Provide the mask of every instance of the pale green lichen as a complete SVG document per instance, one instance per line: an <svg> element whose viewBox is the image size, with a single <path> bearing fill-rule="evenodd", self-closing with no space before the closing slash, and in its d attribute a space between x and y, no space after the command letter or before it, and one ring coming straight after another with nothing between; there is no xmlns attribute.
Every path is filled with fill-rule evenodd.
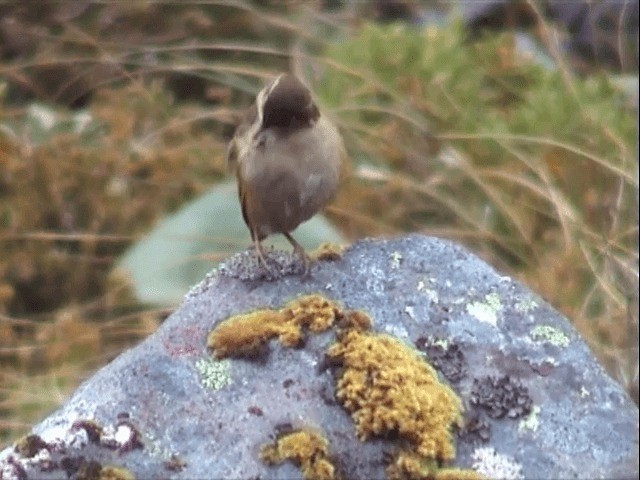
<svg viewBox="0 0 640 480"><path fill-rule="evenodd" d="M447 350L448 349L450 344L450 340L446 338L437 337L430 335L429 335L425 337L425 345L430 346L438 346L442 348L443 350Z"/></svg>
<svg viewBox="0 0 640 480"><path fill-rule="evenodd" d="M492 479L497 478L507 480L519 480L524 478L522 472L522 466L508 456L497 453L493 447L482 447L475 450L472 454L473 463L472 468L480 474Z"/></svg>
<svg viewBox="0 0 640 480"><path fill-rule="evenodd" d="M532 329L529 336L535 341L543 341L559 347L565 347L569 345L570 341L568 336L560 330L548 325L539 325Z"/></svg>
<svg viewBox="0 0 640 480"><path fill-rule="evenodd" d="M500 296L496 293L490 293L485 296L485 299L488 305L495 309L496 311L500 310L501 306Z"/></svg>
<svg viewBox="0 0 640 480"><path fill-rule="evenodd" d="M468 305L467 306L467 313L473 316L480 321L495 326L497 325L497 314L502 308L501 302L499 296L495 293L485 295L485 302L474 302Z"/></svg>
<svg viewBox="0 0 640 480"><path fill-rule="evenodd" d="M581 398L586 398L590 396L591 395L589 391L584 387L586 386L582 386L579 394Z"/></svg>
<svg viewBox="0 0 640 480"><path fill-rule="evenodd" d="M403 257L401 253L396 251L391 254L391 268L394 269L400 268L399 267Z"/></svg>
<svg viewBox="0 0 640 480"><path fill-rule="evenodd" d="M527 297L519 300L515 305L515 309L519 312L523 313L527 313L533 310L539 306L535 299L531 296L527 296Z"/></svg>
<svg viewBox="0 0 640 480"><path fill-rule="evenodd" d="M523 432L527 430L534 432L538 430L539 424L539 418L538 416L540 412L540 406L534 405L531 411L528 416L520 420L518 427L519 432Z"/></svg>
<svg viewBox="0 0 640 480"><path fill-rule="evenodd" d="M202 384L207 388L214 390L218 390L231 383L230 368L230 362L226 360L199 359L196 363L196 368L200 374Z"/></svg>

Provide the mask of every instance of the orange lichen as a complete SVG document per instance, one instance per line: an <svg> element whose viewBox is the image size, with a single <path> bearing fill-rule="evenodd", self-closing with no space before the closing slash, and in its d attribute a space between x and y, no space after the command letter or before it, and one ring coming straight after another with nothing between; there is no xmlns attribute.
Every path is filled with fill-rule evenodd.
<svg viewBox="0 0 640 480"><path fill-rule="evenodd" d="M292 301L279 310L261 310L239 315L232 317L221 323L209 334L207 341L208 347L213 349L217 358L247 355L257 350L271 338L278 337L283 345L289 347L299 345L303 338L305 328L315 333L320 332L332 327L338 313L338 307L334 303L319 295L308 295Z"/></svg>
<svg viewBox="0 0 640 480"><path fill-rule="evenodd" d="M461 402L449 387L439 382L435 370L407 346L390 336L348 329L328 351L328 356L343 364L344 372L338 381L336 397L351 414L358 436L363 441L371 437L393 433L410 442L416 454L425 459L432 459L440 461L453 459L455 453L450 432L451 425L460 420Z"/></svg>
<svg viewBox="0 0 640 480"><path fill-rule="evenodd" d="M324 480L336 479L335 467L327 457L328 453L328 441L318 433L306 430L300 430L291 432L280 437L272 444L262 446L260 453L260 460L269 465L277 464L287 460L294 462L300 469L304 479Z"/></svg>

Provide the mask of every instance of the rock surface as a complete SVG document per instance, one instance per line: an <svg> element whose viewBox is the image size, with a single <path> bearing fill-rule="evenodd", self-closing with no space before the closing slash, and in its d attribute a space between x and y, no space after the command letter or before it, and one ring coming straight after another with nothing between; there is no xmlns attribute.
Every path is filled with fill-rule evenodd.
<svg viewBox="0 0 640 480"><path fill-rule="evenodd" d="M326 436L333 459L345 478L385 478L385 459L393 449L395 439L357 440L350 415L335 401L333 375L323 364L325 349L334 341L335 331L310 335L302 348L285 348L272 339L267 354L256 360L236 359L215 361L206 347L207 334L223 319L259 308L278 308L301 294L318 293L348 308L363 310L374 320L373 330L393 335L423 352L465 403L465 423L457 433L457 466L474 468L492 478L638 478L638 409L619 386L607 375L567 320L520 284L497 273L478 258L452 243L415 234L401 239L357 242L344 253L342 260L316 262L309 276L287 275L274 281L262 278L250 253L240 253L190 291L181 307L146 341L126 352L86 381L61 409L33 428L32 436L0 453L0 479L90 477L113 467L122 468L139 478L301 478L300 472L291 462L267 467L257 458L260 446L273 441L276 433L305 426L317 429ZM279 253L285 272L296 272L295 259Z"/></svg>

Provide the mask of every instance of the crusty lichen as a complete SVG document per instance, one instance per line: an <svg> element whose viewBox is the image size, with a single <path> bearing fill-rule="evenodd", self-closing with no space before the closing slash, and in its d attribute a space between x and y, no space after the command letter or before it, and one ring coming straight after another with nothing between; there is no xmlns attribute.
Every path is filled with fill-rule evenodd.
<svg viewBox="0 0 640 480"><path fill-rule="evenodd" d="M520 480L524 478L522 471L522 465L517 462L509 456L497 453L493 447L483 447L475 450L472 454L472 459L474 460L473 467L478 473L492 479L516 480Z"/></svg>
<svg viewBox="0 0 640 480"><path fill-rule="evenodd" d="M490 293L485 296L485 302L477 301L467 305L467 312L478 320L496 326L498 319L497 313L503 308L499 296L495 293Z"/></svg>
<svg viewBox="0 0 640 480"><path fill-rule="evenodd" d="M558 347L564 348L569 345L570 341L569 337L565 333L558 329L549 325L538 325L531 330L530 337L535 341L547 342Z"/></svg>
<svg viewBox="0 0 640 480"><path fill-rule="evenodd" d="M427 459L448 460L454 458L455 454L450 432L451 426L461 418L461 402L449 387L439 382L435 370L408 347L391 336L353 330L348 330L341 335L339 341L328 350L328 356L342 363L344 371L338 381L336 397L352 415L358 436L362 440L395 432L412 444L417 454Z"/></svg>
<svg viewBox="0 0 640 480"><path fill-rule="evenodd" d="M212 390L218 390L232 383L230 372L230 365L229 360L223 360L215 361L211 359L199 359L196 363L196 368L200 374L202 384L206 387Z"/></svg>
<svg viewBox="0 0 640 480"><path fill-rule="evenodd" d="M272 444L263 445L260 451L260 460L269 465L278 464L288 460L294 462L300 469L304 479L323 480L331 480L336 478L336 471L334 466L328 458L328 441L319 433L308 430L296 430L281 436Z"/></svg>
<svg viewBox="0 0 640 480"><path fill-rule="evenodd" d="M336 318L337 307L334 303L319 295L307 295L299 298L289 303L279 310L265 309L235 316L228 319L217 326L209 335L207 341L208 347L213 349L216 357L221 358L232 356L242 356L256 351L271 338L278 337L284 346L291 347L299 345L303 338L303 329L308 329L313 332L321 332L332 326Z"/></svg>

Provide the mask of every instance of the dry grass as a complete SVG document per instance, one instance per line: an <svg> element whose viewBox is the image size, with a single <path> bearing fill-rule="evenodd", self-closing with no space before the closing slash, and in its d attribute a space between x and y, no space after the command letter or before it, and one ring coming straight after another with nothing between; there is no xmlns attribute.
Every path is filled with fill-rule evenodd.
<svg viewBox="0 0 640 480"><path fill-rule="evenodd" d="M59 405L80 380L120 351L152 332L168 312L148 310L131 299L125 283L106 279L114 260L164 213L172 211L223 175L223 147L236 119L237 105L246 105L264 79L290 66L314 88L324 107L343 130L353 161L352 173L329 214L350 238L418 231L461 241L499 268L517 277L569 316L613 375L637 398L638 252L635 113L602 73L583 79L562 73L546 72L518 54L510 35L465 44L460 26L415 32L397 27L371 27L337 15L319 14L306 4L286 11L265 11L240 3L212 2L181 6L160 3L110 4L51 4L41 13L3 5L1 13L15 17L25 43L0 52L0 333L0 444L17 437L46 412ZM56 108L34 109L34 99Z"/></svg>

